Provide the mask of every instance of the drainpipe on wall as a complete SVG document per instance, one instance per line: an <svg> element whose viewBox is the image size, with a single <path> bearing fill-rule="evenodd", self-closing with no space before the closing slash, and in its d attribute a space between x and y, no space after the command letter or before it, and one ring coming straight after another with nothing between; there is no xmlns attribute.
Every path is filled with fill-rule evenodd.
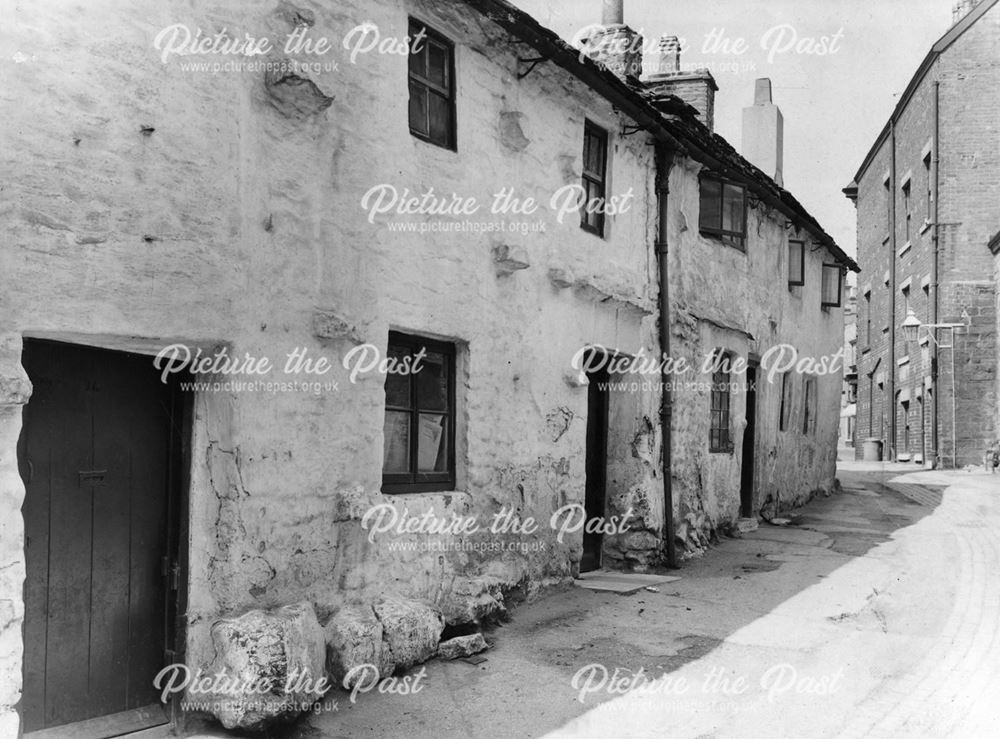
<svg viewBox="0 0 1000 739"><path fill-rule="evenodd" d="M897 186L895 120L890 118L891 165L890 174L890 250L890 301L889 312L890 316L889 347L889 381L888 385L889 429L888 460L896 461L896 431L897 411L895 395L895 381L897 369L895 355L896 325L896 257L897 253L896 230L896 190Z"/></svg>
<svg viewBox="0 0 1000 739"><path fill-rule="evenodd" d="M939 82L935 80L933 103L933 167L934 171L933 188L933 198L934 206L932 231L933 253L931 268L931 323L936 324L939 320L939 183L939 164L940 160L939 147L940 136L939 129L940 116L939 99ZM940 458L938 424L938 350L936 342L931 342L931 388L933 393L932 410L932 447L935 454L933 467L940 468Z"/></svg>
<svg viewBox="0 0 1000 739"><path fill-rule="evenodd" d="M658 146L657 151L656 181L658 213L658 226L656 249L659 283L658 305L659 313L659 333L661 357L669 357L670 353L669 269L668 260L668 214L669 175L672 163L673 152L663 146ZM662 464L664 507L664 536L666 545L667 567L677 568L673 512L672 477L672 394L667 370L664 366L661 370L661 411L660 415L662 442Z"/></svg>

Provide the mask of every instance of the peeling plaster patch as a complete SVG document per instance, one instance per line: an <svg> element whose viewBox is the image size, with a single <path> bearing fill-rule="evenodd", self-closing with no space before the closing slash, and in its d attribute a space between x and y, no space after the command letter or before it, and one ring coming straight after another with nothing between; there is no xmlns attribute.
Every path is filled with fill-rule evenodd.
<svg viewBox="0 0 1000 739"><path fill-rule="evenodd" d="M304 119L322 112L332 105L334 98L324 94L314 82L288 70L293 66L291 61L285 59L276 61L275 69L269 69L264 76L264 84L269 104L288 118Z"/></svg>
<svg viewBox="0 0 1000 739"><path fill-rule="evenodd" d="M560 407L546 415L546 425L550 433L553 442L557 442L567 431L574 417L573 412L565 407Z"/></svg>
<svg viewBox="0 0 1000 739"><path fill-rule="evenodd" d="M556 286L563 289L573 286L574 280L572 273L565 269L553 267L548 272L549 280Z"/></svg>
<svg viewBox="0 0 1000 739"><path fill-rule="evenodd" d="M313 335L320 339L347 339L357 344L363 343L363 339L357 326L342 316L331 310L316 308L313 313L312 320Z"/></svg>
<svg viewBox="0 0 1000 739"><path fill-rule="evenodd" d="M500 141L507 148L516 152L520 152L527 148L531 142L525 135L522 129L520 121L525 115L520 112L513 111L509 112L501 112L499 123Z"/></svg>
<svg viewBox="0 0 1000 739"><path fill-rule="evenodd" d="M573 184L579 182L580 176L575 169L576 160L575 156L564 154L557 157L557 167L560 172L563 182L567 184Z"/></svg>
<svg viewBox="0 0 1000 739"><path fill-rule="evenodd" d="M300 8L287 1L283 0L278 5L274 12L277 17L284 21L292 28L303 27L312 27L315 22L315 16L314 12L308 9Z"/></svg>
<svg viewBox="0 0 1000 739"><path fill-rule="evenodd" d="M503 276L511 274L516 271L525 269L530 266L526 251L523 247L519 247L502 244L493 247L492 252L493 260L495 264L495 271L498 276Z"/></svg>

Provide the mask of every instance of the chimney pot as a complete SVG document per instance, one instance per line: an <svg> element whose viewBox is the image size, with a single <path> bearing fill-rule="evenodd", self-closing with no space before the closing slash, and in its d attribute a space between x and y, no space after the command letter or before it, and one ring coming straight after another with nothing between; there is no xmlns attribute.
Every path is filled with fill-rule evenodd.
<svg viewBox="0 0 1000 739"><path fill-rule="evenodd" d="M659 40L657 46L657 51L659 55L659 61L657 67L657 72L662 73L680 71L680 46L678 37L664 35Z"/></svg>
<svg viewBox="0 0 1000 739"><path fill-rule="evenodd" d="M771 80L768 78L758 78L755 83L755 94L754 105L772 104L772 95Z"/></svg>
<svg viewBox="0 0 1000 739"><path fill-rule="evenodd" d="M623 4L624 0L604 0L602 11L602 25L606 26L613 25L620 25L624 23L623 8Z"/></svg>

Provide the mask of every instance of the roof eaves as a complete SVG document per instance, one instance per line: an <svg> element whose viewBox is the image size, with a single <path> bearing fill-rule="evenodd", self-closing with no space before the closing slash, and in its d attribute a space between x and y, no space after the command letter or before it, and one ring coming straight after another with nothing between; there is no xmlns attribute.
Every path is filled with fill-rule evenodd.
<svg viewBox="0 0 1000 739"><path fill-rule="evenodd" d="M475 9L576 77L646 129L657 139L679 152L688 154L710 166L722 164L738 181L748 185L793 221L810 231L831 253L837 260L853 271L860 272L858 265L845 253L796 199L743 157L722 137L712 132L693 116L669 116L654 105L651 98L636 86L631 86L605 67L570 45L551 30L544 27L530 15L512 5L506 0L464 0L465 4Z"/></svg>

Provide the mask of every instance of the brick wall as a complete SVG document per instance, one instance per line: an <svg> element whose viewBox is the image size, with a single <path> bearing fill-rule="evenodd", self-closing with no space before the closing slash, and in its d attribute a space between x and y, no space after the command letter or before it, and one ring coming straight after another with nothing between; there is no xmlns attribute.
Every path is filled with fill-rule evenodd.
<svg viewBox="0 0 1000 739"><path fill-rule="evenodd" d="M934 413L932 380L936 355L939 453L945 465L976 463L997 429L996 290L987 243L1000 224L1000 150L996 144L1000 129L995 113L1000 101L1000 63L994 51L1000 40L1000 12L994 7L943 53L925 76L895 123L895 171L891 138L887 136L858 183L858 253L863 272L859 282L859 390L858 439L873 436L887 440L887 449L902 459L928 458L932 453ZM921 343L906 343L898 328L911 308L922 323L933 323L934 202L928 191L934 177L934 82L940 83L938 230L939 236L938 323L962 322L966 313L972 326L957 335L952 350L949 330L938 330L934 336L945 345L937 349L926 328L920 331ZM895 222L889 227L889 197L895 205ZM872 339L864 341L869 320ZM894 387L890 388L890 371L894 372ZM895 418L895 437L890 429Z"/></svg>

